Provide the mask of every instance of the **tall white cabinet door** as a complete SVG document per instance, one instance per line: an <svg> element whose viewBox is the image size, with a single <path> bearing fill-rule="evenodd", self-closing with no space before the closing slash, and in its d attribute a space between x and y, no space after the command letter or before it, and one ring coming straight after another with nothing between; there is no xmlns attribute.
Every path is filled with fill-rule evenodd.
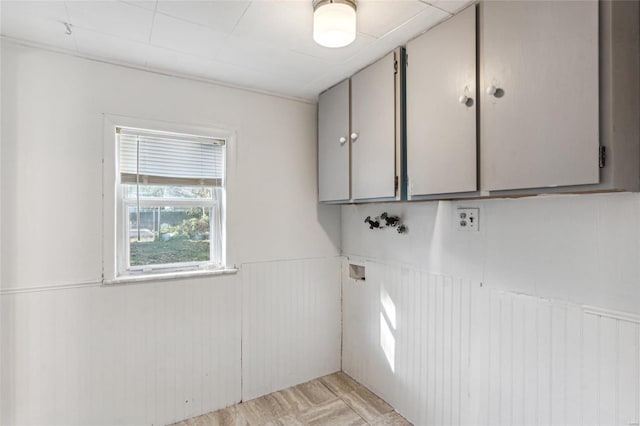
<svg viewBox="0 0 640 426"><path fill-rule="evenodd" d="M390 198L395 196L396 159L395 116L395 81L394 54L393 52L354 75L351 80L352 84L351 112L352 116L351 136L352 154L352 199Z"/></svg>
<svg viewBox="0 0 640 426"><path fill-rule="evenodd" d="M350 199L350 153L349 130L349 80L346 80L321 94L319 98L318 115L318 175L319 201L342 201Z"/></svg>
<svg viewBox="0 0 640 426"><path fill-rule="evenodd" d="M599 183L598 15L598 1L488 1L481 3L481 44L480 55L482 64L481 121L482 170L481 187L486 190L502 190L547 187Z"/></svg>
<svg viewBox="0 0 640 426"><path fill-rule="evenodd" d="M406 82L407 94L407 155L408 197L425 195L477 191L476 79L476 7L472 6L407 44L408 61Z"/></svg>

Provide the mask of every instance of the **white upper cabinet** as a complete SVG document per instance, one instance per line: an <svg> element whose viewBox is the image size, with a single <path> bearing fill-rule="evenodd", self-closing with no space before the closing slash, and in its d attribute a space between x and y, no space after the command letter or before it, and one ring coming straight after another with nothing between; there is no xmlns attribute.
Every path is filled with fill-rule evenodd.
<svg viewBox="0 0 640 426"><path fill-rule="evenodd" d="M318 115L318 172L319 202L375 201L400 199L401 153L401 135L402 123L400 98L401 92L401 62L402 49L397 49L343 82L322 93L319 98Z"/></svg>
<svg viewBox="0 0 640 426"><path fill-rule="evenodd" d="M408 199L438 194L469 192L477 191L476 75L476 6L472 6L413 40L407 43L406 95Z"/></svg>
<svg viewBox="0 0 640 426"><path fill-rule="evenodd" d="M350 153L349 130L349 111L350 83L348 79L322 93L319 98L318 115L318 177L319 201L345 201L350 199Z"/></svg>
<svg viewBox="0 0 640 426"><path fill-rule="evenodd" d="M488 191L594 184L599 183L599 31L598 1L485 1L480 6L481 107L481 159L482 165L481 188Z"/></svg>
<svg viewBox="0 0 640 426"><path fill-rule="evenodd" d="M411 200L600 191L640 191L640 37L640 1L555 1L522 0L516 1L487 0L468 8L407 43L407 61L401 47L352 76L350 85L346 81L319 96L319 170L320 202L357 202L407 199Z"/></svg>
<svg viewBox="0 0 640 426"><path fill-rule="evenodd" d="M395 100L400 93L399 81L396 71L400 68L399 59L396 63L396 57L400 55L400 50L391 53L354 75L351 80L351 112L352 188L352 198L356 200L377 199L393 199L397 197L397 183L399 179L400 160L398 126L399 103Z"/></svg>

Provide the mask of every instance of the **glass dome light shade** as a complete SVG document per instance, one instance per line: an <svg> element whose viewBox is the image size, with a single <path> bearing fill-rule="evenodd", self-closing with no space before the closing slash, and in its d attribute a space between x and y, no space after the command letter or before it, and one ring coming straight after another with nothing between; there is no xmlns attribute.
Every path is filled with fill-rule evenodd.
<svg viewBox="0 0 640 426"><path fill-rule="evenodd" d="M346 2L324 2L317 5L314 9L313 35L314 41L323 46L333 48L343 47L353 42L356 37L356 13L355 6Z"/></svg>

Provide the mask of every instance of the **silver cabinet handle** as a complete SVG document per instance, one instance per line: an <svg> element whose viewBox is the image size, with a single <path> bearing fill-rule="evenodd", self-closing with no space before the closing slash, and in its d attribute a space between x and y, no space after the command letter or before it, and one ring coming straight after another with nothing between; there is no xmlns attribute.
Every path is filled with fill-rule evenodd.
<svg viewBox="0 0 640 426"><path fill-rule="evenodd" d="M498 89L495 85L491 85L486 88L486 94L491 96L495 95Z"/></svg>
<svg viewBox="0 0 640 426"><path fill-rule="evenodd" d="M350 137L352 141L353 142L354 142L358 139L359 135L358 133L354 132L352 133L351 133Z"/></svg>
<svg viewBox="0 0 640 426"><path fill-rule="evenodd" d="M340 145L344 145L346 143L347 139L343 136L344 137L340 137L339 140Z"/></svg>

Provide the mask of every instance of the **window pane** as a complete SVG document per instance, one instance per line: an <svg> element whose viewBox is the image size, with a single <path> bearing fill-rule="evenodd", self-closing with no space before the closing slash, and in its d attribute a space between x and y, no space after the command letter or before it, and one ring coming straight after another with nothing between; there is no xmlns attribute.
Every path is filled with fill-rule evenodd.
<svg viewBox="0 0 640 426"><path fill-rule="evenodd" d="M173 198L196 199L211 199L213 188L209 187L167 186L151 185L139 185L140 195L140 199L157 198ZM124 184L125 197L129 198L136 198L137 194L136 185Z"/></svg>
<svg viewBox="0 0 640 426"><path fill-rule="evenodd" d="M225 145L224 140L208 137L162 132L129 128L121 128L117 134L120 157L119 167L122 175L136 175L152 177L165 177L212 180L222 179L224 175L224 163Z"/></svg>
<svg viewBox="0 0 640 426"><path fill-rule="evenodd" d="M211 235L211 221L212 209L208 207L179 207L161 206L149 208L141 208L138 213L137 206L130 206L128 210L129 230L130 266L158 265L191 262L207 262L211 260L211 238L219 239L219 236Z"/></svg>

